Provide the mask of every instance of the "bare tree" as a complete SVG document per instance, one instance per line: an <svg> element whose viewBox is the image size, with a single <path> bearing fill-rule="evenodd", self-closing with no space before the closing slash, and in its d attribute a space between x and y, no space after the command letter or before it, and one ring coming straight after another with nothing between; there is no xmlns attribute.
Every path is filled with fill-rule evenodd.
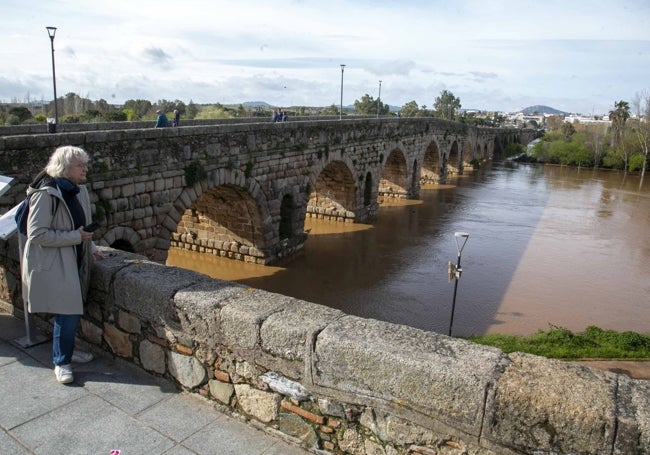
<svg viewBox="0 0 650 455"><path fill-rule="evenodd" d="M633 127L633 133L639 144L644 158L643 164L641 170L641 177L644 177L646 168L648 161L648 155L650 144L650 94L646 91L644 91L635 95L632 104L635 110L636 118L635 124Z"/></svg>

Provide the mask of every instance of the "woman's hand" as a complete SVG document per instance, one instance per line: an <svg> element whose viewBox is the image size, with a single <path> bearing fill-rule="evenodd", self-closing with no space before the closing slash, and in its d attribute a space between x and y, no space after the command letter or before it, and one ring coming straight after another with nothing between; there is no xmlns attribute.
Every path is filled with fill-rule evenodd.
<svg viewBox="0 0 650 455"><path fill-rule="evenodd" d="M92 238L93 237L93 233L92 232L88 232L83 229L83 227L81 227L76 230L80 233L82 242Z"/></svg>

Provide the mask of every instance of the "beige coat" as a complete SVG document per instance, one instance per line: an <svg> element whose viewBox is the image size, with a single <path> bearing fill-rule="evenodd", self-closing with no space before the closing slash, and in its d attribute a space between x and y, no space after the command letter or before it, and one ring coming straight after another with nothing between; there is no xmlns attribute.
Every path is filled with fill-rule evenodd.
<svg viewBox="0 0 650 455"><path fill-rule="evenodd" d="M39 189L29 188L28 192L32 192L27 229L28 234L22 253L21 268L23 299L27 299L29 313L42 312L56 314L83 314L83 303L87 294L92 256L92 252L96 247L89 239L84 246L82 266L78 269L75 246L82 242L80 233L74 229L72 217L58 188L45 186ZM89 195L85 186L80 185L80 191L77 196L84 211L88 223L91 219L91 212ZM58 206L54 198L59 198Z"/></svg>

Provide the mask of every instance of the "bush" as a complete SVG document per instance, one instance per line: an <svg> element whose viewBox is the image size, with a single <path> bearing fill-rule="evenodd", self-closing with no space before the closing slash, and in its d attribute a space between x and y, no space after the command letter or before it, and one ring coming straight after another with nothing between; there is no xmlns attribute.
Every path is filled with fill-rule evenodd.
<svg viewBox="0 0 650 455"><path fill-rule="evenodd" d="M641 171L643 167L644 163L644 157L641 155L637 154L632 156L631 156L628 163L628 170L631 172L637 171Z"/></svg>

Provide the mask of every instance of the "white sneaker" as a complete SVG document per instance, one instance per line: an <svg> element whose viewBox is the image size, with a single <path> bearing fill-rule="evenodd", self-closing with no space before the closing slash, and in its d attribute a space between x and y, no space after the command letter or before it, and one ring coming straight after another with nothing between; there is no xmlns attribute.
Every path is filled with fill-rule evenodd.
<svg viewBox="0 0 650 455"><path fill-rule="evenodd" d="M92 353L79 350L75 349L72 356L71 361L75 363L87 363L93 360L94 358L93 354Z"/></svg>
<svg viewBox="0 0 650 455"><path fill-rule="evenodd" d="M55 366L54 372L57 382L64 384L70 383L74 380L72 372L71 365L67 364L68 365L60 365Z"/></svg>

